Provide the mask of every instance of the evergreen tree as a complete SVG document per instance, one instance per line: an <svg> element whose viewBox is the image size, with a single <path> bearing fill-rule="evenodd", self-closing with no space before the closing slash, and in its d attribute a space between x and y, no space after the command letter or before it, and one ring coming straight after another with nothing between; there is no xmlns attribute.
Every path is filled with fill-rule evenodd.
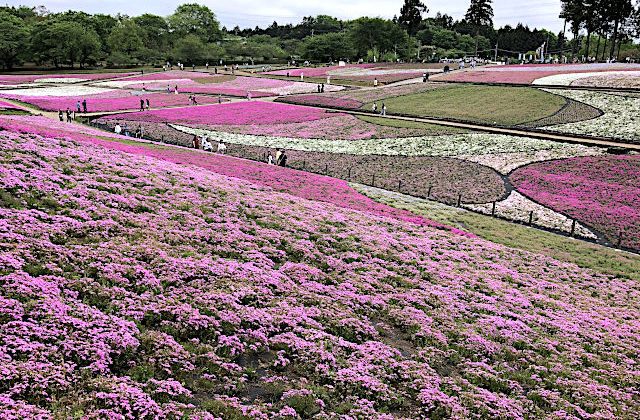
<svg viewBox="0 0 640 420"><path fill-rule="evenodd" d="M428 13L428 8L421 0L405 0L400 12L400 16L398 19L398 23L404 28L405 28L410 35L415 35L419 29L422 22L422 18L423 14Z"/></svg>
<svg viewBox="0 0 640 420"><path fill-rule="evenodd" d="M494 14L492 4L492 0L471 0L471 3L465 15L465 20L469 23L478 27L485 26L492 27Z"/></svg>

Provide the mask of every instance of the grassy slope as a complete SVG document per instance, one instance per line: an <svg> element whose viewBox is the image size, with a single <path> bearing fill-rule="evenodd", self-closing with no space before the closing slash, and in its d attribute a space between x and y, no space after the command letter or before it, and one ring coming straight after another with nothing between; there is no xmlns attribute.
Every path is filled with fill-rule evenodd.
<svg viewBox="0 0 640 420"><path fill-rule="evenodd" d="M469 132L467 130L455 128L417 122L401 120L397 120L371 116L358 115L357 118L363 121L378 125L401 128L406 128L419 129L423 130L427 133L432 132L435 134L456 134Z"/></svg>
<svg viewBox="0 0 640 420"><path fill-rule="evenodd" d="M461 86L457 85L445 88L385 100L389 113L399 113L427 117L451 118L486 123L494 123L504 125L515 125L535 121L554 114L562 108L566 102L564 98L532 88L469 85Z"/></svg>
<svg viewBox="0 0 640 420"><path fill-rule="evenodd" d="M361 186L352 185L360 192L380 202L394 207L411 211L419 215L423 215L432 220L468 231L490 241L511 247L545 255L561 261L574 263L583 268L588 268L601 273L614 275L635 280L640 280L640 257L632 254L618 251L594 244L507 222L432 202Z"/></svg>

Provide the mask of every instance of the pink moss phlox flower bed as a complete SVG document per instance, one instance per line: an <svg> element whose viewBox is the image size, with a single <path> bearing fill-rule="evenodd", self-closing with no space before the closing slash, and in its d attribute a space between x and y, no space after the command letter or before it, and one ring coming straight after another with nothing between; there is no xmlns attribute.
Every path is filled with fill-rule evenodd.
<svg viewBox="0 0 640 420"><path fill-rule="evenodd" d="M494 66L480 67L474 70L459 72L453 72L446 75L438 76L437 81L467 82L488 83L523 84L531 84L536 80L544 77L563 74L615 71L625 71L623 70L635 71L639 70L640 66L623 64L602 64L555 65L526 65Z"/></svg>
<svg viewBox="0 0 640 420"><path fill-rule="evenodd" d="M181 71L173 70L175 71L157 72L153 72L142 75L131 77L127 77L124 81L136 81L159 80L191 79L192 80L211 78L222 77L222 75L216 75L208 73L200 72L185 71Z"/></svg>
<svg viewBox="0 0 640 420"><path fill-rule="evenodd" d="M623 232L622 245L640 252L640 156L606 156L604 157L585 157L534 164L515 171L510 178L512 183L519 191L533 199L555 210L568 215L604 233L612 243L617 244L620 232Z"/></svg>
<svg viewBox="0 0 640 420"><path fill-rule="evenodd" d="M353 69L361 68L362 69L374 68L379 65L377 64L368 63L368 64L340 66L331 66L311 68L299 68L286 70L280 70L268 72L264 73L266 74L282 76L286 76L288 72L291 77L299 77L303 74L304 76L311 77L326 77L330 72L338 70Z"/></svg>
<svg viewBox="0 0 640 420"><path fill-rule="evenodd" d="M640 294L635 283L598 275L576 266L483 241L300 198L207 171L73 141L0 132L0 418L103 418L108 419L323 418L368 419L418 418L599 418L633 418L640 410L640 356ZM276 174L282 181L294 173L280 170ZM220 158L215 164L226 167L232 160ZM259 170L238 164L238 172Z"/></svg>
<svg viewBox="0 0 640 420"><path fill-rule="evenodd" d="M313 121L331 117L336 115L319 109L308 107L278 103L254 101L255 102L239 102L226 104L158 110L134 115L118 115L110 116L110 119L123 119L156 122L166 122L184 124L231 125L264 124L276 124Z"/></svg>
<svg viewBox="0 0 640 420"><path fill-rule="evenodd" d="M300 93L313 92L317 86L311 83L300 83L294 80L283 80L264 78L239 76L232 79L216 82L214 76L208 76L212 78L210 83L201 83L202 80L195 78L192 80L188 78L169 79L165 82L158 81L154 82L130 84L126 88L140 89L144 87L150 90L167 90L167 85L173 90L177 85L179 92L188 93L194 93L245 97L249 92L255 98L290 94L289 91L293 93ZM201 75L201 78L207 78L207 75ZM179 71L176 77L182 76ZM154 80L151 77L146 80ZM134 79L126 79L127 82Z"/></svg>
<svg viewBox="0 0 640 420"><path fill-rule="evenodd" d="M341 207L393 218L424 226L428 226L451 231L469 237L468 233L442 225L409 212L378 203L357 192L345 181L319 175L277 167L231 157L211 154L186 149L170 147L154 147L143 143L129 144L132 139L84 126L53 121L43 117L32 117L26 118L7 116L0 118L0 128L21 133L32 133L47 137L58 138L68 138L73 140L139 155L149 156L172 163L193 165L220 174L247 180L258 185L267 187L299 197L331 203Z"/></svg>
<svg viewBox="0 0 640 420"><path fill-rule="evenodd" d="M23 96L15 98L21 101L36 106L41 109L49 111L54 111L68 109L76 110L77 102L87 101L88 112L94 112L128 110L140 108L140 99L146 100L149 99L151 107L156 108L160 107L183 106L189 106L189 95L185 94L181 94L177 95L173 94L144 92L134 92L123 90L117 90L112 93L73 97L33 97ZM219 99L209 96L198 96L197 100L199 104L208 104L217 103Z"/></svg>
<svg viewBox="0 0 640 420"><path fill-rule="evenodd" d="M92 81L104 80L109 79L129 76L133 73L79 73L77 74L50 74L28 75L0 75L0 85L14 85L32 83L40 79L66 79L70 78L75 79L82 79Z"/></svg>
<svg viewBox="0 0 640 420"><path fill-rule="evenodd" d="M13 104L5 101L0 100L0 110L15 110L22 109Z"/></svg>

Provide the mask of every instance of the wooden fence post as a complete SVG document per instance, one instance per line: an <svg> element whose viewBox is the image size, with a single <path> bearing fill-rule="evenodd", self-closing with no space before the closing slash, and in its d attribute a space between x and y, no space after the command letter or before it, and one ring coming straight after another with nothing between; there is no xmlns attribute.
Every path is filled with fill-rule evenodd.
<svg viewBox="0 0 640 420"><path fill-rule="evenodd" d="M492 217L495 217L496 213L496 203L494 200L492 207Z"/></svg>

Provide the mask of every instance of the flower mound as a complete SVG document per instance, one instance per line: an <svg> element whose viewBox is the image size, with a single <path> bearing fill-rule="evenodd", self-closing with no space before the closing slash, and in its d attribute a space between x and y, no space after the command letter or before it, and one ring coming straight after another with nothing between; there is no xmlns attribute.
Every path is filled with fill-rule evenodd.
<svg viewBox="0 0 640 420"><path fill-rule="evenodd" d="M515 171L510 178L512 183L519 191L538 202L570 216L604 233L612 243L617 244L622 231L622 245L640 252L640 156L604 156L578 158L534 164Z"/></svg>
<svg viewBox="0 0 640 420"><path fill-rule="evenodd" d="M164 122L183 124L230 125L247 125L251 124L264 125L313 121L336 116L319 109L278 103L256 101L254 102L243 102L220 105L203 106L195 108L191 107L159 110L133 115L118 115L110 116L110 119L122 119L135 121Z"/></svg>
<svg viewBox="0 0 640 420"><path fill-rule="evenodd" d="M545 258L469 238L297 198L209 172L60 140L5 132L0 134L0 371L0 418L71 418L80 414L89 418L273 418L277 417L362 418L605 418L626 417L640 411L640 379L637 373L640 320L640 295L635 285Z"/></svg>

